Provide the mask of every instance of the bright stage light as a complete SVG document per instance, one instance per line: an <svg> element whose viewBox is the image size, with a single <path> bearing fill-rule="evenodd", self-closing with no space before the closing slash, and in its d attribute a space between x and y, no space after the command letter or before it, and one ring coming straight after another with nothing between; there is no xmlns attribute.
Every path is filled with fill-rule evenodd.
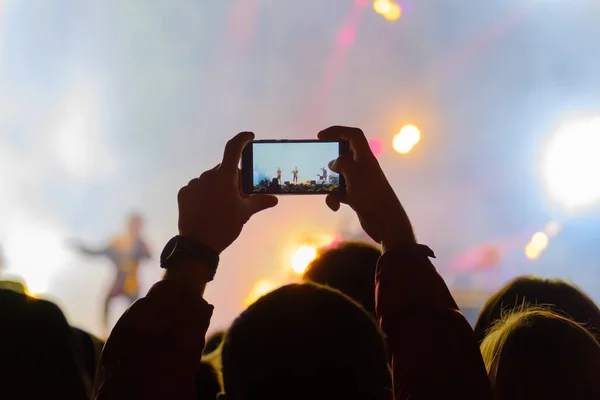
<svg viewBox="0 0 600 400"><path fill-rule="evenodd" d="M266 280L259 280L253 287L247 297L245 301L245 306L248 307L261 297L265 295L274 290L276 286L273 282Z"/></svg>
<svg viewBox="0 0 600 400"><path fill-rule="evenodd" d="M528 244L525 249L525 254L528 259L533 260L537 260L540 256L542 251L536 248L530 244Z"/></svg>
<svg viewBox="0 0 600 400"><path fill-rule="evenodd" d="M390 21L394 21L400 18L401 14L401 10L400 6L391 0L373 0L373 8L377 13L381 15L385 18Z"/></svg>
<svg viewBox="0 0 600 400"><path fill-rule="evenodd" d="M373 3L373 8L378 14L383 15L387 14L391 10L392 6L392 2L389 0L374 0Z"/></svg>
<svg viewBox="0 0 600 400"><path fill-rule="evenodd" d="M539 258L542 253L547 247L549 243L549 238L546 233L542 232L536 232L532 237L530 241L525 248L525 254L528 259L535 260Z"/></svg>
<svg viewBox="0 0 600 400"><path fill-rule="evenodd" d="M534 234L530 242L530 244L536 248L541 250L545 250L547 247L549 243L549 239L547 235L545 233L541 232L536 232L538 233Z"/></svg>
<svg viewBox="0 0 600 400"><path fill-rule="evenodd" d="M383 16L389 21L395 21L399 19L401 15L401 9L399 5L392 3L390 10L385 14Z"/></svg>
<svg viewBox="0 0 600 400"><path fill-rule="evenodd" d="M22 277L31 293L38 294L46 292L50 281L55 273L64 266L68 259L68 254L58 234L46 227L34 225L22 225L10 230L5 247L5 254L7 262L7 272Z"/></svg>
<svg viewBox="0 0 600 400"><path fill-rule="evenodd" d="M598 177L600 172L600 118L582 121L567 125L557 131L547 144L542 160L541 167L542 177L546 192L557 203L568 211L573 211L600 204L600 181Z"/></svg>
<svg viewBox="0 0 600 400"><path fill-rule="evenodd" d="M293 253L291 261L292 268L295 273L299 275L303 275L305 271L308 266L317 256L317 248L310 246L304 246L300 247Z"/></svg>
<svg viewBox="0 0 600 400"><path fill-rule="evenodd" d="M398 134L396 134L393 140L393 147L398 153L402 154L406 154L411 151L414 146L420 141L421 135L420 131L416 126L412 125L407 125L402 128Z"/></svg>

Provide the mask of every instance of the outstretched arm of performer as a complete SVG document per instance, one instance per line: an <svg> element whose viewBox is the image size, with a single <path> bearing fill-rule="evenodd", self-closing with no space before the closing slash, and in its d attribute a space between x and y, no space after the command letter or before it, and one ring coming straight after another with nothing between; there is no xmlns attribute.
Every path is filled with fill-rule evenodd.
<svg viewBox="0 0 600 400"><path fill-rule="evenodd" d="M100 249L94 249L87 246L79 242L72 242L72 246L79 252L86 255L93 256L102 256L107 255L111 252L111 248L110 246Z"/></svg>

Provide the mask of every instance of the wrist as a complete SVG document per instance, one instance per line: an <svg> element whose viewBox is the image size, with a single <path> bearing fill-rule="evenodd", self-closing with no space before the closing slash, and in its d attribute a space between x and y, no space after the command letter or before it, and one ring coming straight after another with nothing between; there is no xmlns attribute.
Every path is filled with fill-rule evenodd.
<svg viewBox="0 0 600 400"><path fill-rule="evenodd" d="M179 230L179 236L186 237L193 239L198 242L203 244L211 249L219 256L225 249L211 238L210 235L204 234L200 232L190 232Z"/></svg>
<svg viewBox="0 0 600 400"><path fill-rule="evenodd" d="M380 242L383 252L388 251L398 247L418 244L414 235L408 235L404 233L398 233L394 235L387 235L382 238Z"/></svg>
<svg viewBox="0 0 600 400"><path fill-rule="evenodd" d="M214 248L195 237L191 236L178 235L172 238L166 245L161 254L160 260L162 268L168 271L172 270L176 277L181 274L187 279L191 279L195 282L199 279L204 283L212 280L216 273L220 259L219 254Z"/></svg>
<svg viewBox="0 0 600 400"><path fill-rule="evenodd" d="M394 248L404 246L417 244L417 241L410 223L406 217L403 221L398 220L397 224L384 231L381 237L380 243L382 246L383 251L388 251Z"/></svg>
<svg viewBox="0 0 600 400"><path fill-rule="evenodd" d="M164 274L163 280L175 282L179 285L199 294L201 297L203 294L207 283L211 281L212 277L212 270L206 263L194 260L182 260L180 261L175 261Z"/></svg>

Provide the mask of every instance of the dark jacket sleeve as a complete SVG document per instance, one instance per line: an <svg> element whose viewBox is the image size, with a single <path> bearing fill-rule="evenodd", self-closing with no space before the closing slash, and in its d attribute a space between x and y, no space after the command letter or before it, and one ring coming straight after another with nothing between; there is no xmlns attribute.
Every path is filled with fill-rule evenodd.
<svg viewBox="0 0 600 400"><path fill-rule="evenodd" d="M379 259L376 275L376 310L382 328L387 337L392 359L395 400L406 399L492 399L491 390L484 365L470 325L462 315L443 280L429 259L433 254L426 246L414 246L387 252Z"/></svg>
<svg viewBox="0 0 600 400"><path fill-rule="evenodd" d="M121 318L111 333L102 353L97 378L94 398L115 400L150 399L195 400L194 378L202 355L205 335L212 315L213 307L207 303L196 293L190 293L174 282L162 281L153 286L147 296L135 302Z"/></svg>

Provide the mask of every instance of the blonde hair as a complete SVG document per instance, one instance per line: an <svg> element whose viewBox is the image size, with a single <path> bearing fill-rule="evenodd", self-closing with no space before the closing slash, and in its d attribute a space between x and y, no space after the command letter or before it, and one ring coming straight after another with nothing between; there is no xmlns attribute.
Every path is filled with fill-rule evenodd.
<svg viewBox="0 0 600 400"><path fill-rule="evenodd" d="M574 321L547 308L534 308L523 305L507 313L491 328L481 345L481 351L487 371L497 399L531 399L535 398L552 399L583 399L600 398L600 345L589 331Z"/></svg>

